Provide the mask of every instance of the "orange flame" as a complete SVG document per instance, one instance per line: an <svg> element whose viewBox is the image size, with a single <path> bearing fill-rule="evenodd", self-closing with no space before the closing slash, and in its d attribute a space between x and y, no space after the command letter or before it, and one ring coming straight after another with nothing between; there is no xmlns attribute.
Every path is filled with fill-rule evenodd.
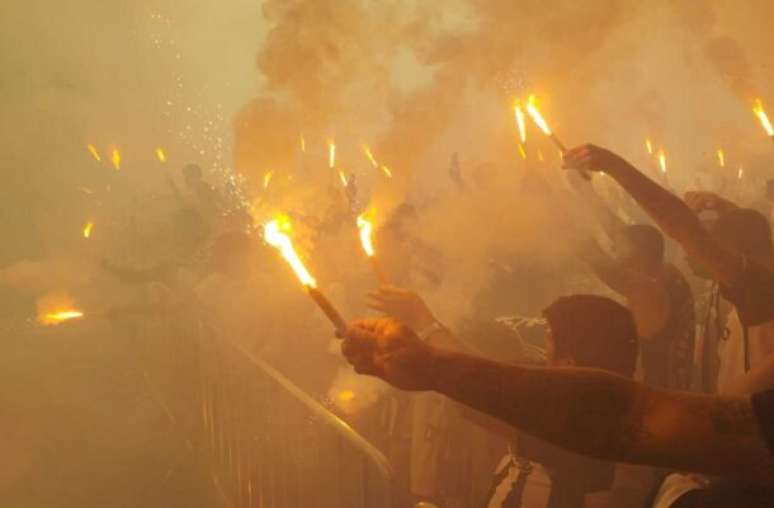
<svg viewBox="0 0 774 508"><path fill-rule="evenodd" d="M56 325L68 320L77 319L84 317L84 313L78 310L64 310L60 311L48 313L42 316L39 320L42 324L49 325Z"/></svg>
<svg viewBox="0 0 774 508"><path fill-rule="evenodd" d="M717 156L720 167L725 167L726 162L725 159L725 154L723 150L718 148L717 152Z"/></svg>
<svg viewBox="0 0 774 508"><path fill-rule="evenodd" d="M368 145L364 144L361 147L364 153L371 163L374 168L378 168L380 166L379 165L372 153Z"/></svg>
<svg viewBox="0 0 774 508"><path fill-rule="evenodd" d="M527 112L535 123L544 134L551 136L552 132L546 121L540 112L537 106L537 101L534 95L530 95L527 103L526 108Z"/></svg>
<svg viewBox="0 0 774 508"><path fill-rule="evenodd" d="M264 174L263 181L263 188L266 189L268 188L273 177L273 171L269 171Z"/></svg>
<svg viewBox="0 0 774 508"><path fill-rule="evenodd" d="M111 155L111 161L115 169L118 170L120 169L121 161L121 155L118 149L113 149Z"/></svg>
<svg viewBox="0 0 774 508"><path fill-rule="evenodd" d="M765 131L768 136L774 137L774 128L771 123L765 111L764 111L761 99L756 99L753 109L754 114L758 117L761 124Z"/></svg>
<svg viewBox="0 0 774 508"><path fill-rule="evenodd" d="M520 140L522 144L526 142L526 122L525 115L520 103L518 101L514 107L514 111L516 123L519 133Z"/></svg>
<svg viewBox="0 0 774 508"><path fill-rule="evenodd" d="M738 170L738 179L742 180L744 173L744 171L743 167L740 166Z"/></svg>
<svg viewBox="0 0 774 508"><path fill-rule="evenodd" d="M357 226L359 230L361 243L363 249L368 257L373 257L375 254L375 250L373 244L372 235L373 227L371 222L365 218L365 214L362 214L357 217Z"/></svg>
<svg viewBox="0 0 774 508"><path fill-rule="evenodd" d="M306 148L305 139L302 133L300 134L299 135L299 139L301 152L304 153L306 152Z"/></svg>
<svg viewBox="0 0 774 508"><path fill-rule="evenodd" d="M84 226L82 233L85 239L89 239L91 235L94 224L91 221Z"/></svg>
<svg viewBox="0 0 774 508"><path fill-rule="evenodd" d="M518 149L522 159L526 160L527 158L527 154L524 147L520 142L518 145Z"/></svg>
<svg viewBox="0 0 774 508"><path fill-rule="evenodd" d="M335 168L336 162L336 146L334 142L330 140L328 148L328 160L329 166L331 169Z"/></svg>
<svg viewBox="0 0 774 508"><path fill-rule="evenodd" d="M349 182L346 176L343 171L339 170L338 173L339 177L341 182L344 187L347 187Z"/></svg>
<svg viewBox="0 0 774 508"><path fill-rule="evenodd" d="M393 176L393 174L391 170L386 166L382 165L381 168L383 172L388 178L392 178Z"/></svg>
<svg viewBox="0 0 774 508"><path fill-rule="evenodd" d="M294 248L291 239L286 233L282 231L284 225L285 230L289 229L289 224L286 220L280 219L276 219L269 222L264 225L264 238L268 244L278 249L281 255L291 267L294 272L302 284L306 287L312 289L317 287L316 281L308 271L299 257Z"/></svg>
<svg viewBox="0 0 774 508"><path fill-rule="evenodd" d="M667 166L665 153L663 149L664 148L660 148L658 154L658 159L661 172L665 174L667 173Z"/></svg>
<svg viewBox="0 0 774 508"><path fill-rule="evenodd" d="M88 144L87 147L88 150L92 156L96 161L101 162L101 157L95 146L92 144Z"/></svg>
<svg viewBox="0 0 774 508"><path fill-rule="evenodd" d="M650 138L646 138L645 143L646 149L648 153L648 154L653 155L653 146L652 142Z"/></svg>
<svg viewBox="0 0 774 508"><path fill-rule="evenodd" d="M157 147L154 152L157 158L161 163L165 163L167 161L167 157L165 152L162 147Z"/></svg>

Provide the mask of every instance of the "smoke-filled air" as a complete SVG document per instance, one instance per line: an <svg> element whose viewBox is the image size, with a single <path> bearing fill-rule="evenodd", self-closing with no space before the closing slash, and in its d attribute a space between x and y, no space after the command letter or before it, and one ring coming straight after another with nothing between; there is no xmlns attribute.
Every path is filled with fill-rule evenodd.
<svg viewBox="0 0 774 508"><path fill-rule="evenodd" d="M767 1L501 0L145 0L134 2L8 0L0 8L0 149L3 155L0 197L0 505L36 508L125 507L509 507L540 508L713 506L718 484L742 507L774 504L774 478L761 480L744 465L774 462L765 445L774 432L773 368L767 356L774 348L774 127L773 3ZM723 447L734 418L717 416L731 399L729 415L757 415L734 444Z"/></svg>

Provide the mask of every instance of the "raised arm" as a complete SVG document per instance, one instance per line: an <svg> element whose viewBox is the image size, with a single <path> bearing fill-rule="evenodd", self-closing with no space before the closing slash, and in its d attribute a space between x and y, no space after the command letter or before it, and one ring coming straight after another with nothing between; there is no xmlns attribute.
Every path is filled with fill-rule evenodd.
<svg viewBox="0 0 774 508"><path fill-rule="evenodd" d="M585 145L569 151L565 156L565 168L605 172L619 183L655 221L662 231L680 243L688 255L699 261L721 282L727 285L732 285L743 271L743 262L738 256L720 247L703 227L695 214L682 200L647 177L618 155L593 145Z"/></svg>
<svg viewBox="0 0 774 508"><path fill-rule="evenodd" d="M462 403L498 418L525 432L568 449L599 458L738 477L741 481L774 484L774 461L758 428L749 397L716 397L655 390L621 377L598 370L528 368L508 365L456 352L440 350L419 341L410 329L392 320L374 320L354 323L347 332L342 351L358 372L377 376L400 388L408 390L434 390Z"/></svg>

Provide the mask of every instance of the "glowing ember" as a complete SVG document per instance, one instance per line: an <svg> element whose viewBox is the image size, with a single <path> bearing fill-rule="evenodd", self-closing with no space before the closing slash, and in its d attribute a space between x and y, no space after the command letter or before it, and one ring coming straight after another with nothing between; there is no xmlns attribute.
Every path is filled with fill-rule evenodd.
<svg viewBox="0 0 774 508"><path fill-rule="evenodd" d="M328 160L329 166L331 169L335 168L336 162L336 146L334 142L330 140L328 147Z"/></svg>
<svg viewBox="0 0 774 508"><path fill-rule="evenodd" d="M527 155L526 151L524 147L520 142L518 145L518 149L522 159L526 160L527 159Z"/></svg>
<svg viewBox="0 0 774 508"><path fill-rule="evenodd" d="M380 166L379 165L372 153L368 145L365 144L361 145L361 146L364 153L371 163L374 168L378 168Z"/></svg>
<svg viewBox="0 0 774 508"><path fill-rule="evenodd" d="M85 239L89 239L91 235L94 224L92 222L88 222L84 227L82 231L83 236Z"/></svg>
<svg viewBox="0 0 774 508"><path fill-rule="evenodd" d="M717 152L717 156L720 167L725 167L725 155L723 150L718 148Z"/></svg>
<svg viewBox="0 0 774 508"><path fill-rule="evenodd" d="M264 225L264 238L268 244L278 249L281 255L291 267L300 281L305 287L313 289L317 287L316 281L307 270L303 263L295 251L290 237L282 231L280 220L275 219L269 222Z"/></svg>
<svg viewBox="0 0 774 508"><path fill-rule="evenodd" d="M364 250L368 257L373 257L375 253L372 238L373 227L371 222L364 217L365 213L357 217L357 226L359 230L361 243Z"/></svg>
<svg viewBox="0 0 774 508"><path fill-rule="evenodd" d="M41 321L44 324L53 325L61 323L69 320L81 318L84 316L83 312L75 310L70 310L66 311L62 311L46 314Z"/></svg>
<svg viewBox="0 0 774 508"><path fill-rule="evenodd" d="M386 166L382 165L381 168L383 172L388 178L392 178L393 174L391 170Z"/></svg>
<svg viewBox="0 0 774 508"><path fill-rule="evenodd" d="M661 172L665 174L667 173L667 168L665 152L664 152L663 148L660 148L658 154L658 159Z"/></svg>
<svg viewBox="0 0 774 508"><path fill-rule="evenodd" d="M343 390L337 394L337 399L341 402L348 402L352 401L355 397L355 393L351 390Z"/></svg>
<svg viewBox="0 0 774 508"><path fill-rule="evenodd" d="M738 179L742 179L744 174L744 170L743 167L739 167L738 172Z"/></svg>
<svg viewBox="0 0 774 508"><path fill-rule="evenodd" d="M274 172L273 171L269 171L264 174L263 181L263 188L266 189L268 188L273 177Z"/></svg>
<svg viewBox="0 0 774 508"><path fill-rule="evenodd" d="M546 121L540 112L538 108L536 99L534 95L530 95L526 106L527 112L535 123L540 129L541 131L550 136L552 132Z"/></svg>
<svg viewBox="0 0 774 508"><path fill-rule="evenodd" d="M161 163L165 163L167 159L166 153L161 147L155 149L155 154L157 158Z"/></svg>
<svg viewBox="0 0 774 508"><path fill-rule="evenodd" d="M306 152L306 148L305 139L302 133L299 136L300 146L301 152L304 153Z"/></svg>
<svg viewBox="0 0 774 508"><path fill-rule="evenodd" d="M96 148L93 144L88 144L87 147L88 150L94 159L99 162L102 160L101 157Z"/></svg>
<svg viewBox="0 0 774 508"><path fill-rule="evenodd" d="M519 102L517 102L514 108L515 119L519 133L519 137L522 144L526 142L526 121L524 112Z"/></svg>
<svg viewBox="0 0 774 508"><path fill-rule="evenodd" d="M645 143L646 149L648 153L648 154L653 155L654 151L653 150L653 146L652 142L650 138L646 138Z"/></svg>
<svg viewBox="0 0 774 508"><path fill-rule="evenodd" d="M121 155L118 149L113 149L112 152L111 157L111 161L113 165L116 170L119 170L121 165Z"/></svg>
<svg viewBox="0 0 774 508"><path fill-rule="evenodd" d="M756 99L753 109L754 114L758 117L761 124L768 136L774 137L774 128L771 123L765 111L764 111L761 99Z"/></svg>
<svg viewBox="0 0 774 508"><path fill-rule="evenodd" d="M343 171L339 170L338 173L340 180L343 186L346 187L348 186L348 180L346 176Z"/></svg>

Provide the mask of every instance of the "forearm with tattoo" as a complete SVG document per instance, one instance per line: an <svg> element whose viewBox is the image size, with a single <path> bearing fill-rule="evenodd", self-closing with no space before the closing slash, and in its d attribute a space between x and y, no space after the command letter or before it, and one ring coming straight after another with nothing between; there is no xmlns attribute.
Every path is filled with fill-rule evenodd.
<svg viewBox="0 0 774 508"><path fill-rule="evenodd" d="M525 432L573 451L609 460L639 463L714 474L737 475L757 483L774 482L772 459L759 433L748 399L714 397L653 390L627 379L601 371L586 369L528 368L512 366L451 352L441 352L434 357L432 371L433 389L463 403L502 420Z"/></svg>

